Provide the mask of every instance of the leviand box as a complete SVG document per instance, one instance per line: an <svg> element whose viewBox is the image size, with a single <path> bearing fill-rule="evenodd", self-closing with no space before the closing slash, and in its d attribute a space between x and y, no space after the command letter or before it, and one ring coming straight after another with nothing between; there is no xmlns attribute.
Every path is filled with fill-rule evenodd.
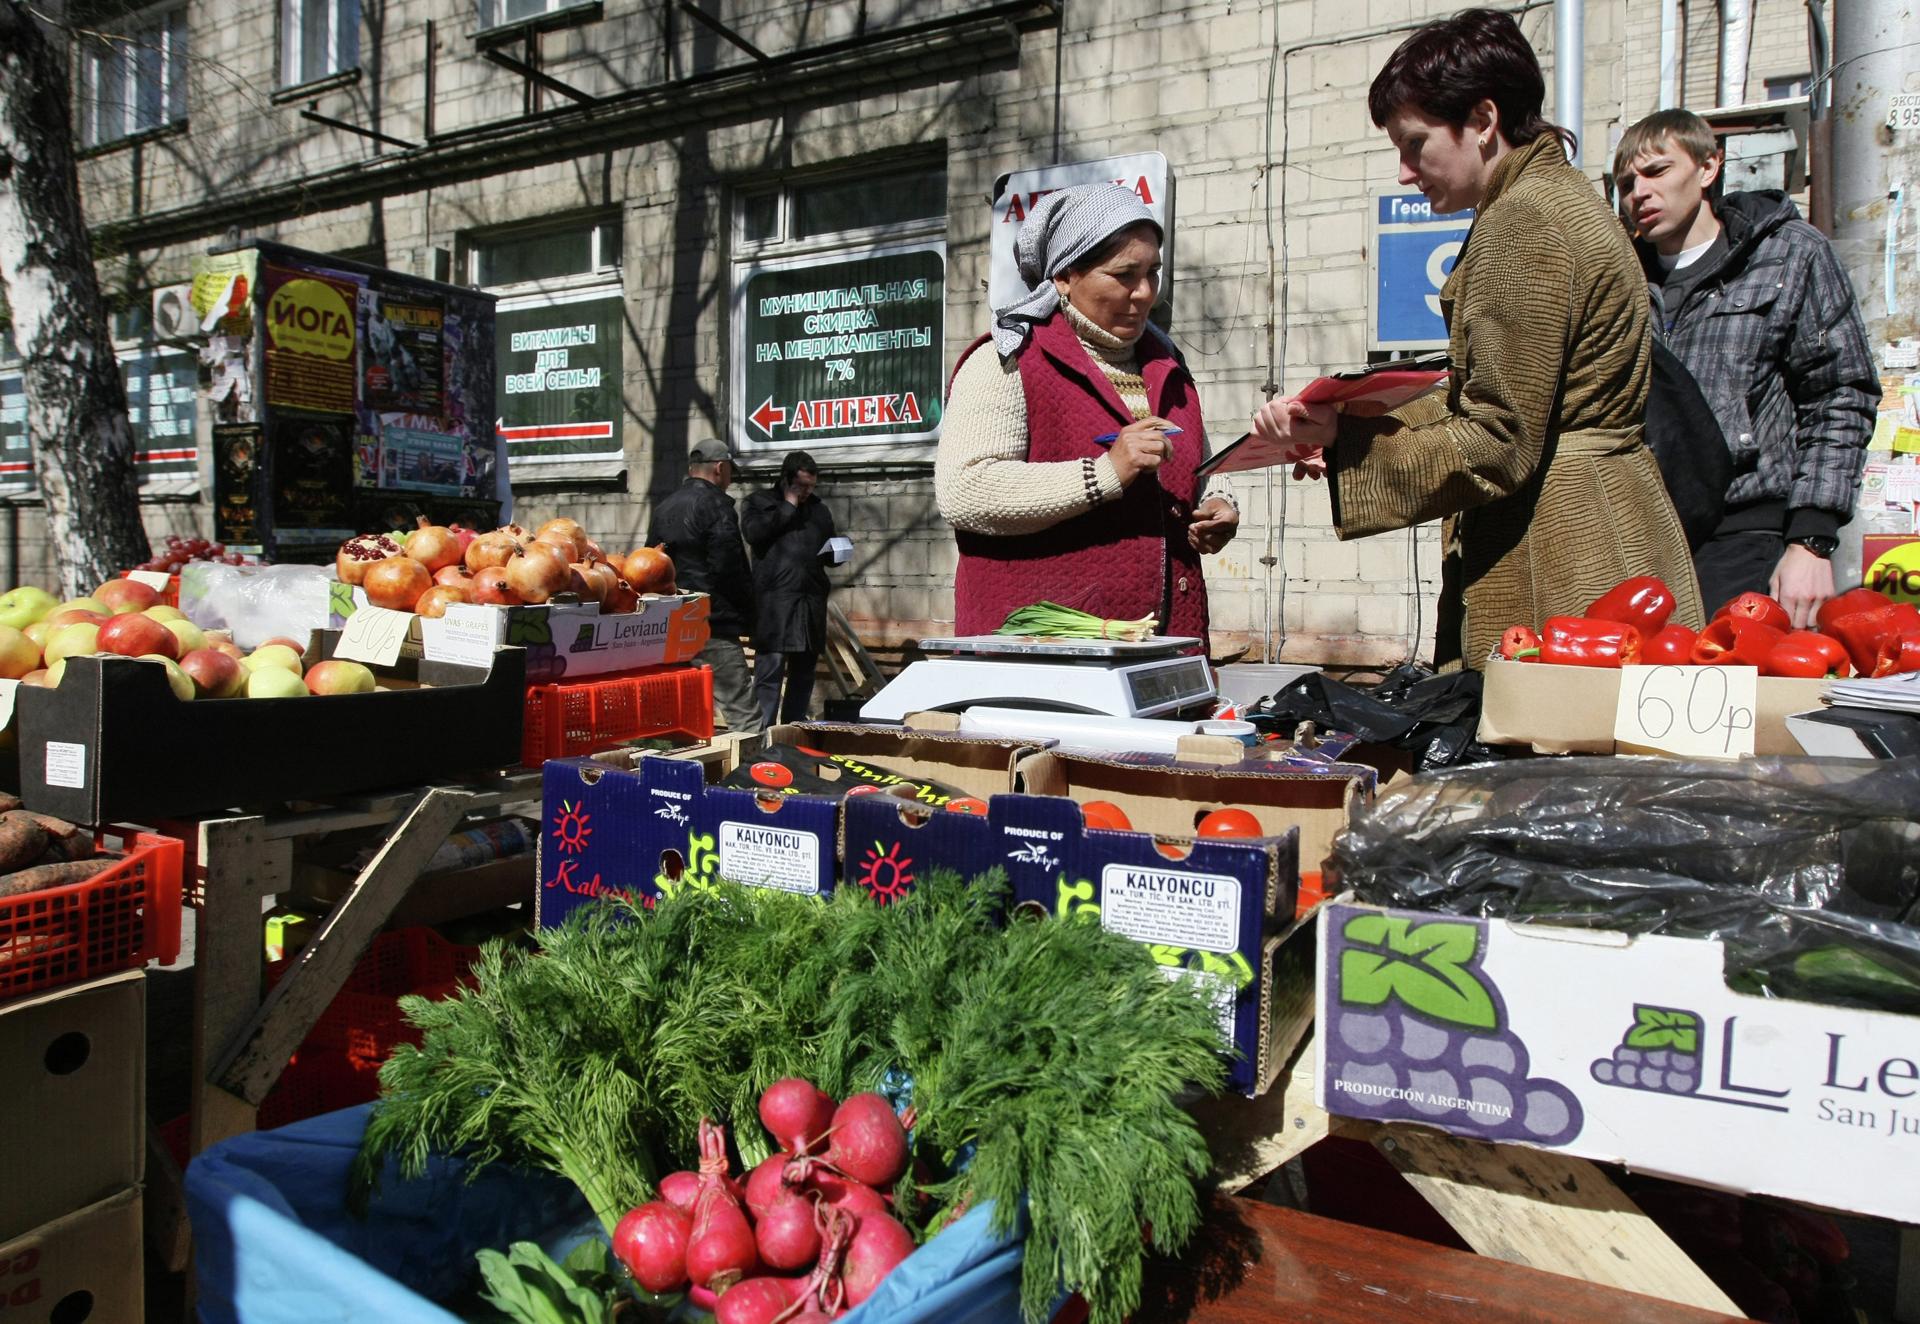
<svg viewBox="0 0 1920 1324"><path fill-rule="evenodd" d="M1626 935L1335 903L1320 912L1318 1097L1326 1112L1371 1120L1419 1122L1470 1138L1528 1144L1730 1190L1772 1195L1906 1223L1920 1221L1920 1018L1734 993L1724 981L1724 945L1706 940Z"/></svg>
<svg viewBox="0 0 1920 1324"><path fill-rule="evenodd" d="M0 1238L0 1318L25 1324L54 1324L84 1320L107 1322L138 1321L144 1319L144 1278L142 1264L142 1198L139 1188L131 1188L13 1238Z"/></svg>
<svg viewBox="0 0 1920 1324"><path fill-rule="evenodd" d="M1528 663L1494 658L1486 666L1478 740L1490 744L1531 746L1537 753L1615 753L1615 718L1621 691L1622 672L1617 669ZM1786 727L1786 716L1820 708L1827 680L1758 677L1752 725L1755 755L1797 755L1804 752ZM1688 674L1709 668L1680 668Z"/></svg>
<svg viewBox="0 0 1920 1324"><path fill-rule="evenodd" d="M0 1003L0 1062L7 1063L6 1085L0 1089L0 1141L6 1178L0 1182L0 1240L10 1239L142 1181L145 1155L145 978L141 971L127 971L88 983ZM0 1285L0 1306L6 1303L6 1289Z"/></svg>
<svg viewBox="0 0 1920 1324"><path fill-rule="evenodd" d="M708 785L706 768L693 759L646 754L622 769L603 759L553 760L546 765L540 860L539 922L550 925L602 892L627 892L645 899L714 877L808 894L828 894L840 879L851 879L885 900L903 894L930 868L947 867L967 875L986 867L988 832L985 818L947 811L936 796L919 803L905 787L882 788L881 794L845 796L773 793ZM959 735L937 714L921 725L896 728L825 724L775 727L758 744L789 745L943 784L982 800L1012 788L1015 765L1034 748L1031 743Z"/></svg>

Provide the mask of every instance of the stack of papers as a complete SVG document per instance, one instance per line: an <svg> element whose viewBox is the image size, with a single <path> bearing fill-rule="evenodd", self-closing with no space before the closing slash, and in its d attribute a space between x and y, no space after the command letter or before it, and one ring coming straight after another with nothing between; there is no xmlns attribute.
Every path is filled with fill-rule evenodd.
<svg viewBox="0 0 1920 1324"><path fill-rule="evenodd" d="M1873 708L1899 712L1920 713L1920 671L1875 679L1856 679L1836 681L1829 685L1823 697L1831 704L1855 707Z"/></svg>

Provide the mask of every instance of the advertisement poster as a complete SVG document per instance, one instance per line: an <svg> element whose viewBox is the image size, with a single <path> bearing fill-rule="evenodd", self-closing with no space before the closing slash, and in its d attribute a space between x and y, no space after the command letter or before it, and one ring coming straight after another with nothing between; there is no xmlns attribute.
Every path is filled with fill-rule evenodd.
<svg viewBox="0 0 1920 1324"><path fill-rule="evenodd" d="M270 265L264 268L265 398L269 407L290 407L319 413L353 414L355 406L355 315L357 288L344 279Z"/></svg>
<svg viewBox="0 0 1920 1324"><path fill-rule="evenodd" d="M386 489L458 494L462 487L464 464L463 437L387 421L382 426L380 487Z"/></svg>
<svg viewBox="0 0 1920 1324"><path fill-rule="evenodd" d="M278 530L303 530L329 537L349 537L355 532L351 513L352 421L281 413L274 417L271 424L273 507Z"/></svg>
<svg viewBox="0 0 1920 1324"><path fill-rule="evenodd" d="M558 463L603 462L609 474L623 463L623 448L617 425L620 410L625 303L622 295L596 292L590 297L517 306L504 300L498 314L495 336L498 413L512 468Z"/></svg>
<svg viewBox="0 0 1920 1324"><path fill-rule="evenodd" d="M122 358L138 482L142 488L162 486L175 493L198 485L199 459L195 433L198 369L193 353L144 350Z"/></svg>
<svg viewBox="0 0 1920 1324"><path fill-rule="evenodd" d="M27 416L23 373L0 371L0 496L22 495L34 491L35 483L31 446L27 436L26 423Z"/></svg>
<svg viewBox="0 0 1920 1324"><path fill-rule="evenodd" d="M261 429L255 424L216 424L212 430L214 469L215 539L228 544L230 548L258 547L262 541L258 506L261 447Z"/></svg>
<svg viewBox="0 0 1920 1324"><path fill-rule="evenodd" d="M1881 592L1896 602L1920 603L1920 537L1900 534L1868 534L1863 541L1864 586Z"/></svg>
<svg viewBox="0 0 1920 1324"><path fill-rule="evenodd" d="M445 307L439 300L399 298L375 289L360 291L365 335L360 347L361 405L369 411L396 410L436 416L442 412L444 355Z"/></svg>
<svg viewBox="0 0 1920 1324"><path fill-rule="evenodd" d="M252 249L235 252L201 255L195 259L189 303L204 325L211 319L220 334L244 336L250 323L251 295L257 276L258 252Z"/></svg>

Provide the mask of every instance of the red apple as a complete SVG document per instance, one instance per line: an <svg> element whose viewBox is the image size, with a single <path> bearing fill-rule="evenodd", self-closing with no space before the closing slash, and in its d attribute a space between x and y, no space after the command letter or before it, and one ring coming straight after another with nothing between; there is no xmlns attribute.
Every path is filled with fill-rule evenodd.
<svg viewBox="0 0 1920 1324"><path fill-rule="evenodd" d="M291 649L296 654L303 657L306 651L306 644L283 636L278 636L263 641L258 647L264 648L269 645L281 645Z"/></svg>
<svg viewBox="0 0 1920 1324"><path fill-rule="evenodd" d="M132 657L155 654L176 660L180 655L180 640L165 624L135 612L110 617L107 622L99 627L97 646L101 651Z"/></svg>
<svg viewBox="0 0 1920 1324"><path fill-rule="evenodd" d="M42 652L50 670L57 661L67 657L94 653L98 648L98 637L101 627L91 622L77 622L54 629Z"/></svg>
<svg viewBox="0 0 1920 1324"><path fill-rule="evenodd" d="M72 624L86 624L101 625L110 619L110 615L81 608L69 607L57 612L47 618L47 624L55 629Z"/></svg>
<svg viewBox="0 0 1920 1324"><path fill-rule="evenodd" d="M230 639L221 639L213 642L209 645L213 650L239 661L247 656L246 652Z"/></svg>
<svg viewBox="0 0 1920 1324"><path fill-rule="evenodd" d="M113 579L100 586L91 596L105 605L112 614L141 612L159 603L160 595L152 588L134 579Z"/></svg>
<svg viewBox="0 0 1920 1324"><path fill-rule="evenodd" d="M188 652L180 661L181 670L190 676L200 696L214 698L236 697L244 690L247 673L236 658L213 647L205 647Z"/></svg>
<svg viewBox="0 0 1920 1324"><path fill-rule="evenodd" d="M315 664L305 675L308 690L314 695L352 694L372 692L376 687L375 676L369 668L360 663L341 659L330 659Z"/></svg>

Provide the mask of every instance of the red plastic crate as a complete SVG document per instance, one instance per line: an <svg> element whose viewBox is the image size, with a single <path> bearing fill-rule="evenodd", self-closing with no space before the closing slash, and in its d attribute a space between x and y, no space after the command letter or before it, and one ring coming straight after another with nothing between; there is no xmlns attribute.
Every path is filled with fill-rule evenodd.
<svg viewBox="0 0 1920 1324"><path fill-rule="evenodd" d="M113 827L95 836L101 847L124 853L124 858L98 875L77 883L0 900L0 998L8 998L145 965L150 959L168 965L179 957L183 844L175 839Z"/></svg>
<svg viewBox="0 0 1920 1324"><path fill-rule="evenodd" d="M378 1066L354 1060L335 1050L312 1050L304 1048L291 1059L272 1090L264 1098L257 1112L257 1128L264 1131L330 1112L374 1101L379 1096Z"/></svg>
<svg viewBox="0 0 1920 1324"><path fill-rule="evenodd" d="M405 1022L397 1001L402 995L415 994L435 998L448 996L464 980L479 948L456 945L427 928L415 927L379 935L302 1044L301 1054L338 1054L354 1062L378 1067L399 1043L420 1044L420 1033ZM266 975L269 988L278 983L294 960L267 962Z"/></svg>
<svg viewBox="0 0 1920 1324"><path fill-rule="evenodd" d="M713 736L712 675L708 667L668 666L566 682L531 685L527 689L523 735L522 763L534 767L550 759L582 755L629 740L672 734L708 741Z"/></svg>

